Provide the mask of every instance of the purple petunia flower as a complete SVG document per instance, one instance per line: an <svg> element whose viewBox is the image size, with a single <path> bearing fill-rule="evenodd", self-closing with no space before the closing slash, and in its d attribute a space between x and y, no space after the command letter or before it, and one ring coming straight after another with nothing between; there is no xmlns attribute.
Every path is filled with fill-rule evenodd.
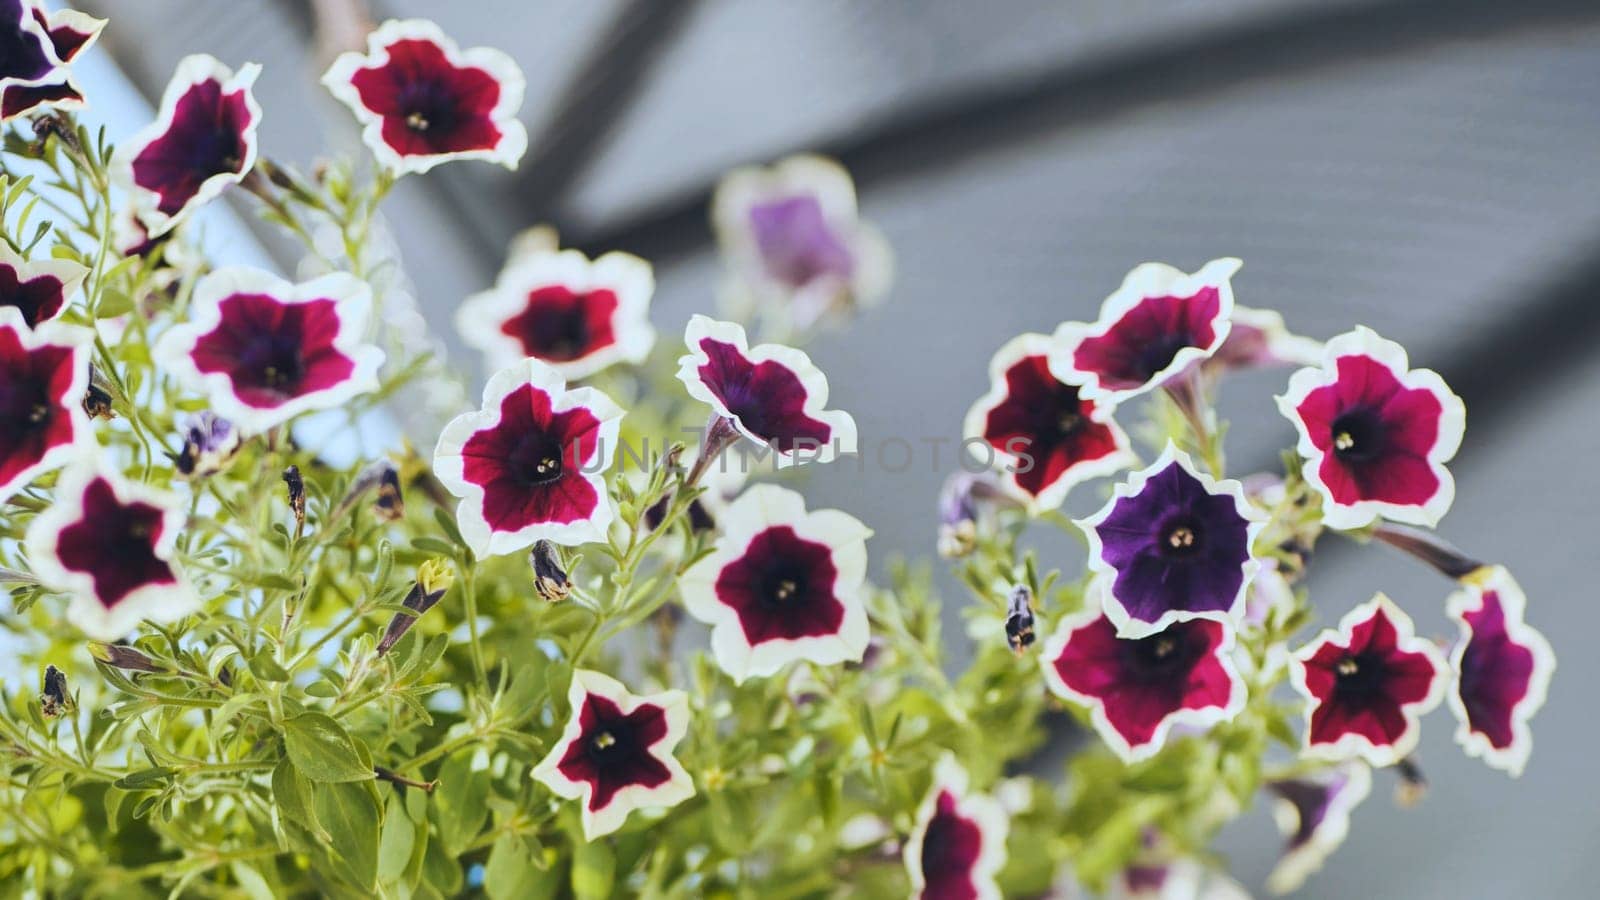
<svg viewBox="0 0 1600 900"><path fill-rule="evenodd" d="M1250 550L1265 523L1265 516L1249 504L1238 481L1214 479L1198 471L1189 456L1170 444L1157 461L1116 487L1113 497L1098 513L1078 523L1089 539L1089 566L1110 578L1105 611L1124 637L1138 637L1154 633L1174 622L1203 617L1233 623L1241 619L1247 588L1259 567Z"/></svg>
<svg viewBox="0 0 1600 900"><path fill-rule="evenodd" d="M936 764L933 782L917 813L916 825L902 852L912 885L911 897L926 900L944 900L948 898L969 898L973 900L998 900L1002 896L995 879L1005 862L1008 820L1000 804L990 796L969 792L968 775L953 756L946 755Z"/></svg>
<svg viewBox="0 0 1600 900"><path fill-rule="evenodd" d="M70 64L97 39L106 21L71 9L48 10L37 0L0 0L0 42L6 49L0 56L0 121L42 109L75 109L85 105L84 99L71 74Z"/></svg>
<svg viewBox="0 0 1600 900"><path fill-rule="evenodd" d="M1498 565L1468 577L1463 589L1450 598L1447 609L1462 631L1449 659L1456 679L1446 698L1459 723L1455 738L1468 753L1516 777L1521 774L1533 746L1529 720L1543 706L1556 663L1553 650L1544 636L1523 621L1527 598L1508 571Z"/></svg>
<svg viewBox="0 0 1600 900"><path fill-rule="evenodd" d="M89 420L82 403L90 382L89 359L93 336L89 330L50 321L30 330L18 309L0 307L0 436L0 499L9 498L39 474L64 465L83 446L94 441Z"/></svg>
<svg viewBox="0 0 1600 900"><path fill-rule="evenodd" d="M9 307L17 310L28 328L36 328L42 323L59 317L78 290L87 272L86 268L69 260L57 259L23 260L5 242L0 242L0 308Z"/></svg>
<svg viewBox="0 0 1600 900"><path fill-rule="evenodd" d="M1370 769L1364 762L1351 761L1312 776L1267 781L1266 789L1275 795L1274 818L1288 841L1278 862L1268 877L1267 887L1274 893L1282 894L1298 890L1309 875L1321 868L1326 860L1343 842L1348 832L1351 811L1370 793L1371 779Z"/></svg>
<svg viewBox="0 0 1600 900"><path fill-rule="evenodd" d="M687 732L689 713L687 695L678 689L647 696L634 696L619 682L597 671L575 670L568 695L571 715L557 744L532 771L532 776L561 798L582 800L581 814L585 838L591 841L617 830L634 809L675 806L695 794L694 782L671 753Z"/></svg>
<svg viewBox="0 0 1600 900"><path fill-rule="evenodd" d="M367 53L348 52L338 57L321 80L333 95L350 108L364 128L362 138L381 165L398 173L422 173L441 163L457 159L486 160L514 169L527 147L526 130L516 117L523 100L525 81L520 69L505 53L487 47L462 50L430 20L388 20L368 37Z"/></svg>
<svg viewBox="0 0 1600 900"><path fill-rule="evenodd" d="M191 478L205 478L216 474L222 470L237 452L241 445L241 436L231 423L209 411L203 411L189 418L183 430L183 444L173 463L180 475Z"/></svg>

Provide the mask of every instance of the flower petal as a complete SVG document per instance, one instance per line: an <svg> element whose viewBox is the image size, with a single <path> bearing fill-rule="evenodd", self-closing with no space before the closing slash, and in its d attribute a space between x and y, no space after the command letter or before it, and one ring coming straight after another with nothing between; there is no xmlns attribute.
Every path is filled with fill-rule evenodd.
<svg viewBox="0 0 1600 900"><path fill-rule="evenodd" d="M1455 736L1466 752L1516 777L1520 775L1532 750L1531 717L1543 706L1556 663L1553 650L1544 636L1523 621L1527 598L1506 569L1496 566L1466 579L1464 588L1450 598L1447 609L1462 631L1449 659L1455 680L1446 698L1459 723Z"/></svg>

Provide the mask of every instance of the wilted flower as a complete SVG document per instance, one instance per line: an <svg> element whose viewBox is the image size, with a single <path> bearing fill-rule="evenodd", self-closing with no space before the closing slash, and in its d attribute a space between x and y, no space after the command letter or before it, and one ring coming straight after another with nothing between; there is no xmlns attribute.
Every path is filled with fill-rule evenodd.
<svg viewBox="0 0 1600 900"><path fill-rule="evenodd" d="M648 355L656 336L647 316L654 287L654 277L648 262L627 253L608 253L592 261L574 250L529 255L509 261L491 290L470 297L457 309L457 328L467 342L484 353L490 367L497 369L530 357L540 359L569 379L584 378L617 362L639 363Z"/></svg>
<svg viewBox="0 0 1600 900"><path fill-rule="evenodd" d="M1281 894L1297 890L1309 875L1320 869L1326 860L1343 842L1348 832L1351 811L1369 794L1371 783L1370 770L1365 763L1353 760L1313 776L1267 781L1266 788L1275 795L1274 817L1280 830L1288 837L1288 843L1267 881L1269 890Z"/></svg>
<svg viewBox="0 0 1600 900"><path fill-rule="evenodd" d="M1232 719L1245 704L1247 689L1231 659L1234 631L1212 618L1176 621L1163 631L1138 638L1120 637L1113 622L1100 610L1097 594L1106 590L1102 579L1095 581L1089 591L1089 609L1063 619L1039 656L1048 687L1057 695L1089 708L1096 731L1113 751L1130 763L1153 756L1165 743L1169 732L1176 724L1201 729Z"/></svg>
<svg viewBox="0 0 1600 900"><path fill-rule="evenodd" d="M1024 334L1006 343L990 361L990 390L967 412L963 432L970 453L981 462L999 468L1004 481L1037 512L1059 507L1072 487L1088 479L1112 474L1133 464L1137 458L1130 449L1127 436L1110 417L1108 409L1082 397L1079 385L1062 382L1050 372L1049 361L1051 339L1042 334ZM981 440L983 455L979 456L975 443Z"/></svg>
<svg viewBox="0 0 1600 900"><path fill-rule="evenodd" d="M1415 636L1411 619L1381 593L1344 616L1337 631L1329 629L1291 656L1290 682L1306 699L1306 756L1337 761L1359 757L1376 766L1392 765L1409 754L1418 743L1420 716L1440 704L1445 688L1445 662L1431 642Z"/></svg>
<svg viewBox="0 0 1600 900"><path fill-rule="evenodd" d="M83 266L66 259L46 259L24 260L4 242L0 240L0 308L9 307L19 311L27 327L35 328L43 322L57 319L77 292L87 272Z"/></svg>
<svg viewBox="0 0 1600 900"><path fill-rule="evenodd" d="M408 632L417 619L440 601L453 583L454 574L448 562L442 559L429 559L418 567L416 580L401 604L412 613L397 612L392 617L376 647L377 655L383 656Z"/></svg>
<svg viewBox="0 0 1600 900"><path fill-rule="evenodd" d="M1299 432L1298 451L1305 461L1303 478L1324 497L1323 520L1330 528L1351 529L1367 525L1380 516L1396 522L1432 526L1445 514L1454 498L1454 482L1444 464L1454 457L1464 433L1465 411L1461 399L1430 369L1410 369L1404 348L1363 327L1329 340L1321 367L1302 369L1294 374L1277 404Z"/></svg>
<svg viewBox="0 0 1600 900"><path fill-rule="evenodd" d="M1462 590L1451 596L1447 608L1462 632L1449 658L1456 679L1446 697L1459 722L1455 737L1469 755L1481 757L1485 762L1514 776L1520 775L1533 748L1529 720L1543 706L1556 663L1553 650L1544 636L1524 622L1526 596L1507 570L1496 565L1467 579Z"/></svg>
<svg viewBox="0 0 1600 900"><path fill-rule="evenodd" d="M105 21L71 9L48 10L37 0L0 0L0 43L7 49L0 57L0 121L42 109L54 108L71 109L85 106L84 99L71 74L70 64L97 39Z"/></svg>
<svg viewBox="0 0 1600 900"><path fill-rule="evenodd" d="M52 718L71 713L75 707L75 702L68 688L66 675L53 665L47 665L44 672L40 697L41 713L45 718Z"/></svg>
<svg viewBox="0 0 1600 900"><path fill-rule="evenodd" d="M602 476L615 455L622 410L608 396L590 387L567 389L561 375L544 363L529 359L494 374L484 389L482 409L457 417L444 428L434 455L434 474L460 501L456 517L464 539L478 556L512 554L544 538L565 547L603 539L614 514Z"/></svg>
<svg viewBox="0 0 1600 900"><path fill-rule="evenodd" d="M363 468L352 482L330 518L337 519L349 512L369 491L378 491L373 506L375 514L384 521L396 521L404 515L404 505L398 467L388 459L380 459Z"/></svg>
<svg viewBox="0 0 1600 900"><path fill-rule="evenodd" d="M743 327L696 314L687 325L685 340L690 352L679 360L678 376L693 397L711 405L716 415L729 421L737 431L756 443L769 447L782 459L828 462L838 455L856 452L857 425L847 412L824 409L828 398L828 380L803 351L772 343L749 348Z"/></svg>
<svg viewBox="0 0 1600 900"><path fill-rule="evenodd" d="M1267 517L1249 504L1238 481L1217 480L1197 470L1191 458L1170 443L1160 458L1116 487L1113 498L1093 516L1078 523L1089 539L1089 567L1109 577L1105 611L1124 637L1140 637L1157 632L1174 622L1203 617L1234 624L1242 618L1247 587L1259 567L1250 550Z"/></svg>
<svg viewBox="0 0 1600 900"><path fill-rule="evenodd" d="M174 459L174 466L181 475L192 478L207 478L223 470L241 446L240 435L230 422L209 411L202 411L188 419L183 432L183 445Z"/></svg>
<svg viewBox="0 0 1600 900"><path fill-rule="evenodd" d="M571 587L567 573L563 567L558 550L554 544L547 540L540 540L535 543L530 555L534 576L535 592L543 599L550 602L558 602L569 597Z"/></svg>
<svg viewBox="0 0 1600 900"><path fill-rule="evenodd" d="M142 620L169 622L198 609L200 601L172 558L184 515L177 499L147 486L125 481L119 474L82 462L64 471L57 482L55 502L36 516L27 531L26 546L30 566L43 583L72 596L65 618L92 638L115 641L128 633Z"/></svg>
<svg viewBox="0 0 1600 900"><path fill-rule="evenodd" d="M250 90L261 68L252 62L241 67L236 73L208 54L186 56L179 64L163 96L158 117L154 123L117 147L111 168L135 200L152 235L164 233L185 215L219 195L229 185L241 182L254 165L261 111Z"/></svg>
<svg viewBox="0 0 1600 900"><path fill-rule="evenodd" d="M17 310L0 308L0 383L6 387L0 394L0 500L10 497L39 474L61 466L84 445L94 442L90 423L82 404L89 380L89 357L93 334L87 330L53 321L30 330Z"/></svg>
<svg viewBox="0 0 1600 900"><path fill-rule="evenodd" d="M115 417L114 399L110 391L110 385L91 363L89 382L85 390L82 406L89 419L111 419Z"/></svg>
<svg viewBox="0 0 1600 900"><path fill-rule="evenodd" d="M862 660L870 634L862 592L867 560L865 542L872 532L855 518L836 510L807 511L802 496L788 489L763 484L750 488L727 508L716 550L681 575L679 586L688 613L712 626L711 647L719 666L737 681L773 675L790 662L808 660L821 666Z"/></svg>
<svg viewBox="0 0 1600 900"><path fill-rule="evenodd" d="M1008 644L1012 650L1020 655L1035 642L1035 619L1033 609L1033 592L1025 585L1017 585L1010 592L1004 626Z"/></svg>
<svg viewBox="0 0 1600 900"><path fill-rule="evenodd" d="M462 50L430 20L389 20L368 36L367 53L348 52L339 56L321 79L332 95L348 106L363 126L363 140L381 165L398 173L420 173L453 159L479 159L514 168L527 148L526 130L516 118L526 86L521 70L505 53L487 47Z"/></svg>
<svg viewBox="0 0 1600 900"><path fill-rule="evenodd" d="M531 772L534 778L562 798L582 800L581 814L585 839L593 841L620 828L630 813L639 808L672 807L695 795L694 782L671 753L687 732L689 713L687 695L677 689L646 696L634 696L619 682L597 671L574 670L567 700L571 711L566 727L553 749Z"/></svg>
<svg viewBox="0 0 1600 900"><path fill-rule="evenodd" d="M283 472L281 477L285 484L288 503L296 524L295 535L299 535L303 529L306 515L306 493L304 481L298 466L290 465Z"/></svg>
<svg viewBox="0 0 1600 900"><path fill-rule="evenodd" d="M295 285L260 270L236 267L208 273L196 286L189 320L170 329L153 348L157 364L207 396L213 409L246 434L261 433L306 411L336 408L378 387L377 371L384 361L383 351L364 341L372 305L370 287L346 273L334 273Z"/></svg>
<svg viewBox="0 0 1600 900"><path fill-rule="evenodd" d="M1202 365L1209 371L1290 366L1308 366L1317 364L1323 356L1323 346L1320 342L1293 334L1288 331L1281 314L1274 310L1257 309L1234 305L1230 319L1231 325L1224 341Z"/></svg>
<svg viewBox="0 0 1600 900"><path fill-rule="evenodd" d="M1051 368L1062 381L1081 385L1084 397L1113 405L1183 377L1191 366L1211 356L1229 335L1233 298L1230 280L1242 264L1235 258L1214 259L1192 275L1161 263L1145 263L1130 271L1120 288L1103 302L1099 320L1093 324L1066 322L1055 331Z"/></svg>
<svg viewBox="0 0 1600 900"><path fill-rule="evenodd" d="M968 775L952 755L946 755L936 764L932 786L918 810L915 827L904 847L903 857L912 884L912 897L934 900L945 898L972 898L976 900L998 900L1002 896L995 879L1005 862L1008 819L997 801L986 795L970 792Z"/></svg>

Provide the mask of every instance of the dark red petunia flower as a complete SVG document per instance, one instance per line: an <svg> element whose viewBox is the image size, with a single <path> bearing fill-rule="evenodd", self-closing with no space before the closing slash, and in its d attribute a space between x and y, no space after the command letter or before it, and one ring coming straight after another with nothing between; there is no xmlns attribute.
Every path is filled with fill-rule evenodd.
<svg viewBox="0 0 1600 900"><path fill-rule="evenodd" d="M159 367L207 394L212 410L246 434L259 434L306 411L338 408L356 396L376 390L384 352L364 341L371 310L371 288L347 274L335 273L295 285L264 272L246 268L224 268L204 276L195 289L189 321L171 328L157 343L153 355Z"/></svg>
<svg viewBox="0 0 1600 900"><path fill-rule="evenodd" d="M678 689L647 696L634 696L620 682L601 673L582 669L574 671L568 697L571 715L558 742L533 770L532 776L562 798L582 800L581 816L586 839L591 841L617 830L635 809L674 806L695 794L692 779L671 753L687 732L689 713L687 696Z"/></svg>
<svg viewBox="0 0 1600 900"><path fill-rule="evenodd" d="M50 11L35 0L0 0L0 121L44 108L78 108L84 106L84 99L71 74L70 63L97 39L106 21L69 9Z"/></svg>
<svg viewBox="0 0 1600 900"><path fill-rule="evenodd" d="M1002 897L995 879L1005 862L1009 823L1002 807L993 797L969 792L968 774L953 757L946 755L935 766L933 782L917 814L916 825L902 852L911 883L911 896L923 900L998 900Z"/></svg>
<svg viewBox="0 0 1600 900"><path fill-rule="evenodd" d="M529 357L540 359L569 379L584 378L616 362L639 363L648 355L656 337L648 318L649 302L655 286L650 264L627 253L607 253L592 261L575 250L524 255L510 260L493 289L468 298L457 311L457 328L467 342L483 352L491 369L499 369Z"/></svg>
<svg viewBox="0 0 1600 900"><path fill-rule="evenodd" d="M1120 288L1103 302L1099 320L1093 324L1070 322L1060 325L1055 334L1056 349L1051 358L1051 367L1062 381L1083 385L1084 396L1113 405L1183 377L1192 366L1213 355L1230 333L1233 296L1230 280L1242 264L1235 258L1214 260L1192 275L1161 263L1145 263L1130 271Z"/></svg>
<svg viewBox="0 0 1600 900"><path fill-rule="evenodd" d="M1419 717L1439 704L1444 694L1446 667L1438 649L1429 641L1416 637L1410 618L1381 593L1344 616L1337 631L1330 629L1291 656L1290 681L1306 699L1306 756L1335 760L1359 757L1376 766L1392 765L1407 756L1419 742Z"/></svg>
<svg viewBox="0 0 1600 900"><path fill-rule="evenodd" d="M771 448L780 458L796 461L828 462L840 454L855 453L857 438L856 423L847 412L824 409L828 396L827 379L803 351L777 344L763 344L750 349L743 327L696 314L689 323L684 337L690 353L680 358L678 376L693 397L711 405L718 416L728 419L743 436Z"/></svg>
<svg viewBox="0 0 1600 900"><path fill-rule="evenodd" d="M1343 842L1348 834L1351 811L1370 793L1371 777L1369 766L1359 761L1350 761L1315 775L1268 781L1265 787L1275 796L1274 817L1280 829L1288 838L1287 846L1268 878L1267 888L1278 895L1299 890L1309 875L1320 869L1326 860Z"/></svg>
<svg viewBox="0 0 1600 900"><path fill-rule="evenodd" d="M241 182L254 166L261 111L250 90L261 68L253 63L242 65L236 74L210 55L200 54L183 58L165 90L157 120L117 148L112 168L131 195L153 237L164 233L185 215L219 195L228 185Z"/></svg>
<svg viewBox="0 0 1600 900"><path fill-rule="evenodd" d="M589 387L568 390L560 374L547 365L531 358L494 374L484 389L482 409L457 417L443 429L435 452L434 471L442 483L461 500L456 517L463 537L480 557L518 552L543 539L567 546L602 540L614 514L603 477L615 454L623 411L608 396Z"/></svg>
<svg viewBox="0 0 1600 900"><path fill-rule="evenodd" d="M47 321L34 330L27 327L19 310L0 307L0 500L10 497L40 474L63 465L84 446L94 443L90 422L81 402L89 385L89 360L93 334L85 329Z"/></svg>
<svg viewBox="0 0 1600 900"><path fill-rule="evenodd" d="M1036 512L1059 508L1072 487L1089 479L1110 474L1130 466L1137 460L1122 429L1112 420L1109 409L1083 397L1079 386L1062 382L1051 373L1048 361L1052 340L1043 334L1023 334L1004 344L990 362L990 390L969 409L964 426L964 439L970 455L1000 470L1004 482Z"/></svg>
<svg viewBox="0 0 1600 900"><path fill-rule="evenodd" d="M169 622L198 608L199 600L172 558L185 514L175 498L143 485L125 482L120 475L87 462L67 469L57 483L54 503L38 515L28 529L26 541L30 566L43 583L73 595L66 618L93 639L110 641L123 638L142 620Z"/></svg>
<svg viewBox="0 0 1600 900"><path fill-rule="evenodd" d="M1456 737L1467 753L1515 776L1520 775L1532 750L1531 717L1543 706L1556 663L1553 650L1544 636L1524 622L1526 596L1507 570L1496 565L1467 577L1464 589L1451 597L1447 609L1462 631L1449 659L1456 679L1446 697L1459 722Z"/></svg>
<svg viewBox="0 0 1600 900"><path fill-rule="evenodd" d="M1453 503L1454 482L1444 465L1455 455L1464 433L1465 413L1463 403L1433 370L1409 368L1405 349L1362 327L1328 341L1322 367L1302 369L1292 376L1286 394L1277 399L1282 413L1295 424L1305 480L1323 496L1323 521L1334 529L1358 529L1381 517L1401 523L1434 526Z"/></svg>
<svg viewBox="0 0 1600 900"><path fill-rule="evenodd" d="M40 259L25 261L4 243L0 241L0 308L9 307L18 310L27 327L35 328L44 322L58 318L79 288L88 270L79 264L63 259Z"/></svg>
<svg viewBox="0 0 1600 900"><path fill-rule="evenodd" d="M1129 763L1145 759L1160 751L1174 725L1203 729L1232 718L1245 705L1246 689L1232 659L1234 636L1232 629L1213 619L1197 619L1175 622L1161 632L1138 638L1119 638L1115 624L1099 608L1106 581L1099 578L1090 586L1089 609L1063 619L1040 656L1047 684L1056 695L1090 708L1094 727L1112 750Z"/></svg>
<svg viewBox="0 0 1600 900"><path fill-rule="evenodd" d="M1159 459L1117 486L1111 499L1094 515L1077 523L1089 541L1089 566L1109 578L1105 610L1123 637L1140 637L1157 632L1176 621L1205 617L1234 625L1242 619L1247 590L1260 566L1251 549L1268 517L1249 503L1239 482L1230 479L1218 480L1198 470L1190 457L1170 443Z"/></svg>
<svg viewBox="0 0 1600 900"><path fill-rule="evenodd" d="M367 53L343 53L322 77L322 84L351 109L364 128L363 139L381 165L397 173L421 173L451 159L480 159L515 168L527 146L526 130L516 117L522 103L525 84L521 71L507 54L486 47L462 50L431 21L412 19L387 21L369 36Z"/></svg>
<svg viewBox="0 0 1600 900"><path fill-rule="evenodd" d="M721 516L722 533L713 552L690 568L679 580L686 611L712 627L711 644L718 665L736 680L774 675L790 662L804 659L823 666L862 659L870 637L863 591L867 560L865 541L872 532L855 518L833 509L807 512L801 495L776 485L757 485L745 491Z"/></svg>

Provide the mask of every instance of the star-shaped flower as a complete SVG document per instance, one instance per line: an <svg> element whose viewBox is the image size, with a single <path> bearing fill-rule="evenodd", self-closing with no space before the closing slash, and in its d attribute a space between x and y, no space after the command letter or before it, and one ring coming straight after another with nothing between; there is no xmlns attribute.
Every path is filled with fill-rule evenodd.
<svg viewBox="0 0 1600 900"><path fill-rule="evenodd" d="M1008 819L998 801L986 795L970 792L968 774L951 755L946 755L937 763L932 784L917 813L915 828L904 846L903 857L912 885L912 897L924 900L954 900L959 897L974 900L998 900L1002 896L995 879L1005 862Z"/></svg>
<svg viewBox="0 0 1600 900"><path fill-rule="evenodd" d="M250 62L234 72L212 56L199 54L182 59L164 93L156 121L117 147L111 169L131 195L153 237L162 234L193 210L218 196L229 185L241 182L254 166L261 110L250 90L261 68Z"/></svg>
<svg viewBox="0 0 1600 900"><path fill-rule="evenodd" d="M743 327L696 314L689 323L684 337L690 352L680 359L678 376L693 397L711 405L716 415L728 419L741 435L772 449L782 460L828 462L840 454L855 453L857 437L856 423L847 412L824 409L828 398L828 380L803 351L775 343L749 347Z"/></svg>
<svg viewBox="0 0 1600 900"><path fill-rule="evenodd" d="M43 584L73 595L65 617L91 638L108 641L122 639L141 621L169 622L198 609L199 599L172 558L177 538L185 517L178 500L145 485L126 482L119 474L86 461L65 469L56 486L53 503L36 517L27 531L26 545L30 567Z"/></svg>
<svg viewBox="0 0 1600 900"><path fill-rule="evenodd" d="M486 160L514 169L527 148L526 130L516 117L523 100L525 82L522 73L510 56L491 48L460 49L434 22L419 19L389 20L369 36L367 53L348 52L338 57L322 78L323 85L352 111L364 128L362 138L381 165L398 173L423 173L443 162L458 159Z"/></svg>
<svg viewBox="0 0 1600 900"><path fill-rule="evenodd" d="M1415 636L1411 619L1381 593L1344 616L1337 631L1329 629L1290 657L1290 682L1306 699L1306 756L1337 761L1358 757L1375 766L1393 765L1415 749L1420 733L1419 717L1439 705L1445 690L1445 661L1433 643Z"/></svg>
<svg viewBox="0 0 1600 900"><path fill-rule="evenodd" d="M4 243L0 241L0 307L10 307L19 311L25 324L31 328L59 317L78 290L87 272L84 267L69 260L52 258L25 261Z"/></svg>
<svg viewBox="0 0 1600 900"><path fill-rule="evenodd" d="M1120 288L1103 302L1099 319L1095 324L1063 323L1055 333L1056 349L1051 358L1051 367L1062 381L1083 385L1084 396L1113 405L1181 378L1195 364L1211 356L1229 335L1233 298L1230 280L1242 264L1235 258L1214 260L1192 275L1161 263L1145 263L1130 271Z"/></svg>
<svg viewBox="0 0 1600 900"><path fill-rule="evenodd" d="M1047 684L1056 695L1089 708L1095 729L1111 749L1129 763L1145 759L1160 751L1174 725L1205 729L1234 717L1246 702L1246 688L1231 657L1235 640L1232 629L1213 619L1195 619L1175 622L1162 631L1139 638L1120 637L1113 622L1099 609L1099 594L1106 589L1102 578L1089 587L1089 609L1063 619L1039 656Z"/></svg>
<svg viewBox="0 0 1600 900"><path fill-rule="evenodd" d="M721 516L722 534L713 551L682 575L679 584L688 613L712 626L711 645L719 666L736 680L775 674L791 661L808 660L821 666L862 659L870 636L863 594L867 555L864 543L872 532L855 518L837 510L806 511L801 495L776 485L757 485L746 490Z"/></svg>
<svg viewBox="0 0 1600 900"><path fill-rule="evenodd" d="M617 362L640 363L648 354L656 337L647 317L655 280L648 262L627 253L608 253L592 261L576 250L528 254L512 260L500 275L494 288L468 298L458 309L457 328L467 342L484 353L490 366L497 369L530 357L546 362L569 379L583 378Z"/></svg>
<svg viewBox="0 0 1600 900"><path fill-rule="evenodd" d="M1060 381L1051 373L1048 361L1053 339L1041 334L1023 334L1004 344L990 362L990 390L972 406L966 417L963 433L968 453L979 461L999 469L1004 482L1037 513L1059 507L1072 487L1086 480L1114 473L1135 464L1136 458L1122 429L1112 420L1109 409L1083 397L1079 386Z"/></svg>
<svg viewBox="0 0 1600 900"><path fill-rule="evenodd" d="M533 769L532 776L562 798L582 800L581 814L585 838L591 841L617 830L635 809L676 806L696 793L692 780L671 753L687 732L689 717L688 697L679 689L646 696L634 696L620 682L599 672L575 670L567 698L572 713L560 738L547 756Z"/></svg>
<svg viewBox="0 0 1600 900"><path fill-rule="evenodd" d="M1250 505L1238 481L1217 480L1197 470L1191 458L1170 443L1160 458L1116 487L1112 499L1096 514L1078 523L1089 540L1089 566L1111 579L1105 611L1124 637L1139 637L1160 631L1172 622L1204 617L1235 624L1241 619L1247 589L1259 566L1250 549L1266 522L1266 515Z"/></svg>
<svg viewBox="0 0 1600 900"><path fill-rule="evenodd" d="M89 359L93 336L88 330L55 322L45 322L36 329L28 328L19 309L0 307L0 402L0 501L10 497L41 473L63 466L81 447L94 441L90 423L82 403L89 384Z"/></svg>
<svg viewBox="0 0 1600 900"><path fill-rule="evenodd" d="M723 177L712 199L712 217L720 244L732 271L724 296L734 312L742 316L767 303L783 311L787 326L802 331L827 318L879 300L887 291L893 266L888 245L878 231L860 219L851 175L833 161L803 154L782 161L770 168L740 168Z"/></svg>
<svg viewBox="0 0 1600 900"><path fill-rule="evenodd" d="M1404 348L1363 327L1329 340L1321 367L1301 369L1292 376L1286 394L1278 398L1279 407L1299 432L1298 451L1304 460L1303 477L1323 496L1323 521L1333 529L1361 528L1381 516L1394 522L1435 526L1454 500L1454 481L1444 465L1455 455L1464 433L1465 405L1433 370L1410 369Z"/></svg>
<svg viewBox="0 0 1600 900"><path fill-rule="evenodd" d="M71 9L48 10L36 0L0 0L0 43L7 49L0 57L0 121L41 109L71 109L85 106L84 99L71 74L70 63L97 39L105 21Z"/></svg>
<svg viewBox="0 0 1600 900"><path fill-rule="evenodd" d="M1278 827L1289 838L1286 847L1268 878L1267 887L1274 893L1283 894L1298 890L1309 875L1320 869L1326 860L1343 842L1348 832L1351 811L1370 793L1371 777L1367 764L1352 760L1311 776L1270 781L1265 786L1276 798L1273 810Z"/></svg>
<svg viewBox="0 0 1600 900"><path fill-rule="evenodd" d="M1456 679L1446 697L1459 722L1455 738L1468 753L1514 776L1520 775L1532 750L1531 717L1543 706L1556 663L1553 650L1544 636L1523 621L1527 598L1506 568L1495 566L1469 576L1463 589L1450 598L1447 609L1462 631L1449 659Z"/></svg>
<svg viewBox="0 0 1600 900"><path fill-rule="evenodd" d="M478 556L503 555L526 549L542 538L567 546L602 540L613 517L603 475L615 455L623 410L603 393L587 387L568 390L562 376L549 366L531 358L495 373L485 386L481 410L459 416L443 428L435 453L433 470L444 486L461 499L456 521L465 540Z"/></svg>
<svg viewBox="0 0 1600 900"><path fill-rule="evenodd" d="M195 289L189 321L171 328L158 342L153 352L157 365L208 396L212 410L248 434L261 433L306 411L335 408L378 387L377 373L385 353L364 341L372 305L370 288L352 276L338 272L295 285L260 270L236 267L216 270L201 279Z"/></svg>

